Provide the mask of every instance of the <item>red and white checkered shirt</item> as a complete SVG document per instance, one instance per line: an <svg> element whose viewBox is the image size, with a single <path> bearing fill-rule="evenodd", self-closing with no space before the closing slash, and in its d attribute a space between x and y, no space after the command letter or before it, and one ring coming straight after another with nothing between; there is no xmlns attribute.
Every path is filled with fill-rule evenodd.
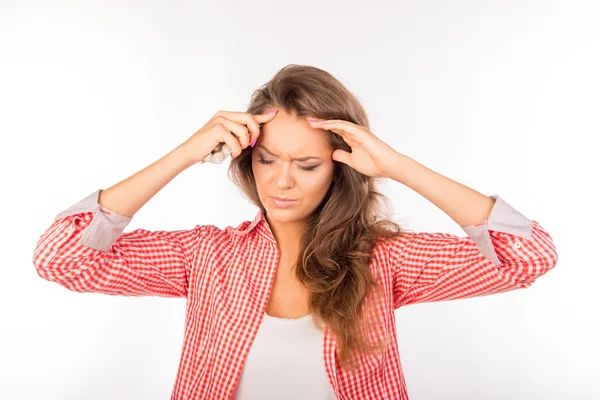
<svg viewBox="0 0 600 400"><path fill-rule="evenodd" d="M122 233L131 218L113 212L98 204L100 189L58 215L37 243L33 256L35 268L41 277L76 292L97 292L111 295L181 297L187 298L184 343L171 400L209 399L214 400L231 399L266 308L279 260L279 247L261 210L252 221L244 221L237 227L219 228L213 225L196 225L192 230L152 231L141 229ZM383 321L381 327L368 333L369 343L379 343L389 334L391 342L386 351L376 355L356 355L361 368L355 375L341 369L337 360L335 339L326 326L323 335L323 359L327 375L336 395L339 400L392 399L409 399L398 351L394 310L412 304L481 296L529 287L539 277L554 267L558 257L551 236L535 221L530 220L495 195L495 204L484 224L462 227L468 236L460 237L445 233L404 233L391 240L379 241L373 251L372 269L384 291L383 301L365 300L364 307Z"/></svg>

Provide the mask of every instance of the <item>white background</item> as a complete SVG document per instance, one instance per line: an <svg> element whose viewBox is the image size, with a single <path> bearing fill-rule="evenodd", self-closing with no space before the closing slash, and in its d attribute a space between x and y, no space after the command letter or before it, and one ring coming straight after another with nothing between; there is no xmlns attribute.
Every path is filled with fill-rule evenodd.
<svg viewBox="0 0 600 400"><path fill-rule="evenodd" d="M400 354L411 399L600 399L598 384L598 224L598 153L600 4L593 1L331 1L283 2L258 0L250 2L214 1L195 2L1 1L0 6L0 94L2 249L0 289L0 399L168 399L173 386L183 339L185 299L112 296L76 293L39 278L32 263L33 247L58 213L100 188L107 188L152 163L186 140L219 109L245 111L251 93L287 63L308 64L330 71L360 99L370 116L371 130L396 150L445 175L488 195L497 194L527 217L539 222L552 236L560 258L556 267L529 288L487 297L409 306L397 311ZM253 218L258 210L247 202L225 174L229 162L197 165L180 174L139 211L125 231L142 227L154 230L191 228L196 224L233 225ZM391 179L382 190L390 198L398 222L417 231L437 231L465 235L457 224L425 198Z"/></svg>

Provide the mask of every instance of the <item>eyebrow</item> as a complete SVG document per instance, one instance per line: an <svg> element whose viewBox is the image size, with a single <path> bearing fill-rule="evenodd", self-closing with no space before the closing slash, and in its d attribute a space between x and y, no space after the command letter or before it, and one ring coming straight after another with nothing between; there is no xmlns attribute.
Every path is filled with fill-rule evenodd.
<svg viewBox="0 0 600 400"><path fill-rule="evenodd" d="M292 160L301 161L306 161L310 159L314 159L321 160L323 159L321 157L313 156L308 156L306 157L296 158ZM261 144L256 147L259 147L265 150L265 151L271 155L275 156L277 156L263 145Z"/></svg>

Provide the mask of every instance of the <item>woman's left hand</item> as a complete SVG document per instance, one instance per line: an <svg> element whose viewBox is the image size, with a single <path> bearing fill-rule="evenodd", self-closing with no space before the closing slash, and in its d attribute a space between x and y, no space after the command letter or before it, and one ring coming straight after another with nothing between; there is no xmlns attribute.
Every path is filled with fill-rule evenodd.
<svg viewBox="0 0 600 400"><path fill-rule="evenodd" d="M348 165L362 174L372 177L390 177L394 168L398 168L400 159L404 156L377 137L371 131L366 128L345 120L316 120L313 118L307 118L309 125L314 128L319 129L329 130L341 136L344 140L352 149L352 153L339 149L335 150L332 154L332 159Z"/></svg>

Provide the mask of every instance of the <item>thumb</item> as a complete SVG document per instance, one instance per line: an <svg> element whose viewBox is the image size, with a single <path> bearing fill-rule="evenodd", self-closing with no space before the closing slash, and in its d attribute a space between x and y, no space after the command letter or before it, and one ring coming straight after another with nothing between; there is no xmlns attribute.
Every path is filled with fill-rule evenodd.
<svg viewBox="0 0 600 400"><path fill-rule="evenodd" d="M335 161L341 162L350 166L350 153L343 150L337 149L332 154L332 159Z"/></svg>

